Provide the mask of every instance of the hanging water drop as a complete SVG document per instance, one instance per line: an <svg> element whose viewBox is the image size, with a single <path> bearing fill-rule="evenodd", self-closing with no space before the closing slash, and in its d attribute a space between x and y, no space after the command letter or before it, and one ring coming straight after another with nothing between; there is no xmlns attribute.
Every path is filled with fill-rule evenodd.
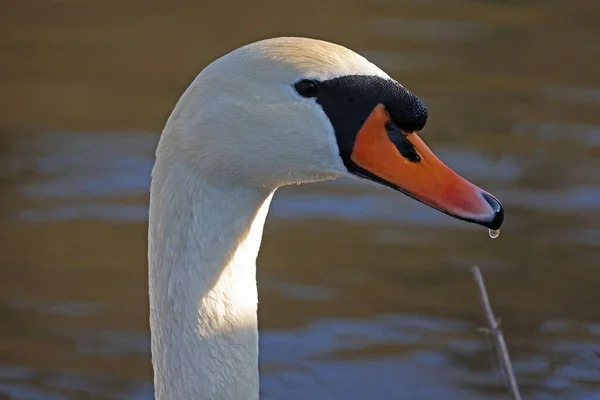
<svg viewBox="0 0 600 400"><path fill-rule="evenodd" d="M500 233L500 229L495 230L491 229L489 229L489 234L490 238L495 239L499 237Z"/></svg>

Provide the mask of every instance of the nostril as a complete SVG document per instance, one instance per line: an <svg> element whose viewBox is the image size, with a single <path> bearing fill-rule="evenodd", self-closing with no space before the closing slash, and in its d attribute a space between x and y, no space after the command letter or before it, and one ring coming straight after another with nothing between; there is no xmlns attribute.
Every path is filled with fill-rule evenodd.
<svg viewBox="0 0 600 400"><path fill-rule="evenodd" d="M504 210L500 202L494 197L486 192L482 192L482 196L491 207L495 214L493 220L486 225L488 228L496 230L499 229L503 222L504 218Z"/></svg>

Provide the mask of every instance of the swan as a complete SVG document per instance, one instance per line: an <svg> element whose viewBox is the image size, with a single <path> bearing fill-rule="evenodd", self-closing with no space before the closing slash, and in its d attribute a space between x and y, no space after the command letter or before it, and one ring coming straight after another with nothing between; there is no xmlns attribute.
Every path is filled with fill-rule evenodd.
<svg viewBox="0 0 600 400"><path fill-rule="evenodd" d="M417 135L427 121L427 109L419 98L371 62L348 48L316 39L283 37L257 41L234 50L206 66L183 93L167 120L156 150L150 192L148 241L149 317L156 400L254 400L259 398L256 262L267 212L275 190L281 186L349 177L370 180L394 189L456 218L497 230L503 222L503 208L495 197L459 176L439 160Z"/></svg>

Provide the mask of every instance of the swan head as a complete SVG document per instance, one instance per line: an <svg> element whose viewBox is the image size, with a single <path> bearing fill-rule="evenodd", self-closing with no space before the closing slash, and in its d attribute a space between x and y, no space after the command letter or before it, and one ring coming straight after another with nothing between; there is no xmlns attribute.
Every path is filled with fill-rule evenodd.
<svg viewBox="0 0 600 400"><path fill-rule="evenodd" d="M200 73L181 98L167 122L157 154L157 160L171 156L196 161L204 177L211 176L218 180L273 189L287 184L311 182L350 176L367 179L401 192L438 210L459 219L498 229L503 221L503 208L495 197L459 176L436 157L416 133L425 127L428 115L425 105L418 97L365 58L345 47L324 41L302 38L274 38L253 43L234 50L211 63Z"/></svg>

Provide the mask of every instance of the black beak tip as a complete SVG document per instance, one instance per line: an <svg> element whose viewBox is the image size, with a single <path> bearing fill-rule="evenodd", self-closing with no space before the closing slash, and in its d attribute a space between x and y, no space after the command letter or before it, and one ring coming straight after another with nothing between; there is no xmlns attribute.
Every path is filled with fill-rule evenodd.
<svg viewBox="0 0 600 400"><path fill-rule="evenodd" d="M495 213L494 218L490 221L481 224L493 230L498 230L501 226L504 220L504 210L500 202L494 197L487 193L483 192L482 196L491 207Z"/></svg>

